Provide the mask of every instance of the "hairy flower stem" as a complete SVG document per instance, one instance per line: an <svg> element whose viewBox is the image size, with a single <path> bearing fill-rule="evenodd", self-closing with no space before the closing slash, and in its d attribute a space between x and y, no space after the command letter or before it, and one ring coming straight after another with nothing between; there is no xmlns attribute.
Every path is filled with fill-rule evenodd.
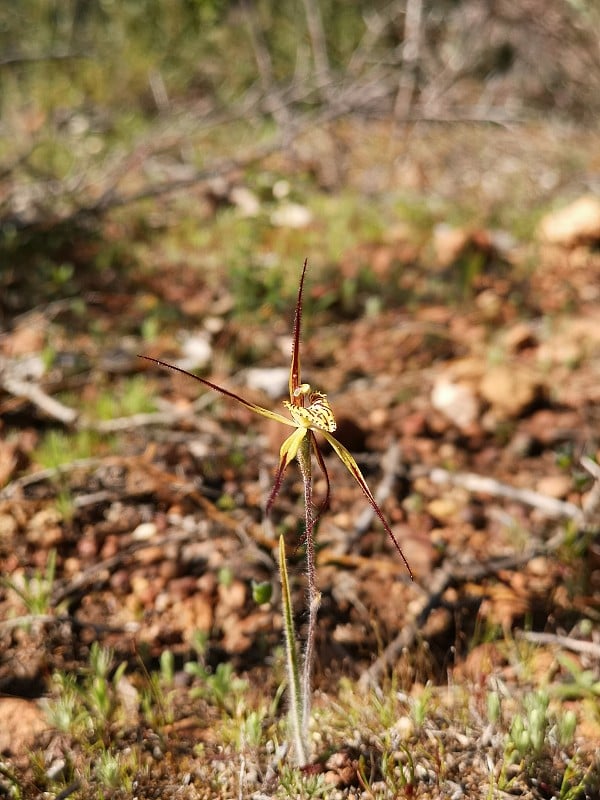
<svg viewBox="0 0 600 800"><path fill-rule="evenodd" d="M297 457L303 479L304 489L306 563L307 585L308 615L308 627L305 650L302 679L302 716L304 739L307 738L312 696L311 691L311 684L318 610L320 605L321 597L316 585L316 576L314 530L314 522L312 498L311 446L309 438L305 437L298 450Z"/></svg>

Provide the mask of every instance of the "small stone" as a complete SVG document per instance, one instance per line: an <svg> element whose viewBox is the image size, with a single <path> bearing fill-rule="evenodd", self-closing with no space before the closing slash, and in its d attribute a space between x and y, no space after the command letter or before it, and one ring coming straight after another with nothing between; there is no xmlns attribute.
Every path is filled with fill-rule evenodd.
<svg viewBox="0 0 600 800"><path fill-rule="evenodd" d="M547 577L549 574L549 566L548 559L542 556L531 558L527 565L527 570L530 574L541 577Z"/></svg>
<svg viewBox="0 0 600 800"><path fill-rule="evenodd" d="M230 201L236 206L242 217L251 218L258 216L261 208L260 201L256 194L246 187L241 186L237 186L231 189L229 196Z"/></svg>
<svg viewBox="0 0 600 800"><path fill-rule="evenodd" d="M438 266L444 269L448 267L456 261L465 249L469 242L469 234L466 230L452 227L444 223L440 223L434 227L432 243L436 261Z"/></svg>
<svg viewBox="0 0 600 800"><path fill-rule="evenodd" d="M403 715L396 722L393 729L395 733L399 736L400 740L404 742L409 740L413 736L415 728L413 720L409 716Z"/></svg>
<svg viewBox="0 0 600 800"><path fill-rule="evenodd" d="M157 532L157 527L152 521L139 524L132 533L132 539L136 541L145 541L149 540L155 536Z"/></svg>
<svg viewBox="0 0 600 800"><path fill-rule="evenodd" d="M441 375L434 385L431 396L432 405L446 417L460 428L466 428L472 425L477 419L479 415L479 403L472 387L464 383L453 382L449 376Z"/></svg>
<svg viewBox="0 0 600 800"><path fill-rule="evenodd" d="M400 423L402 434L407 437L415 437L424 435L427 428L427 419L425 414L419 410L403 417Z"/></svg>
<svg viewBox="0 0 600 800"><path fill-rule="evenodd" d="M288 392L289 368L250 368L245 372L246 384L250 389L263 391L266 395L275 400L280 398Z"/></svg>
<svg viewBox="0 0 600 800"><path fill-rule="evenodd" d="M136 574L131 577L131 584L132 594L140 603L143 608L146 608L152 605L158 593L158 587L153 584L149 579L141 575Z"/></svg>
<svg viewBox="0 0 600 800"><path fill-rule="evenodd" d="M33 746L37 735L47 728L47 720L41 708L33 701L15 697L0 697L0 753L17 757L24 757Z"/></svg>
<svg viewBox="0 0 600 800"><path fill-rule="evenodd" d="M169 591L175 600L182 600L187 597L192 596L197 590L197 579L190 575L185 575L185 576L171 580L169 583Z"/></svg>
<svg viewBox="0 0 600 800"><path fill-rule="evenodd" d="M162 562L165 557L165 552L163 547L157 546L153 546L141 549L136 553L138 562L143 565L148 565Z"/></svg>
<svg viewBox="0 0 600 800"><path fill-rule="evenodd" d="M125 569L119 569L112 574L109 581L109 584L112 590L118 595L125 595L131 590L129 575L128 571Z"/></svg>
<svg viewBox="0 0 600 800"><path fill-rule="evenodd" d="M521 321L515 324L507 330L503 337L503 341L508 350L512 352L517 352L525 348L536 344L536 338L530 324Z"/></svg>
<svg viewBox="0 0 600 800"><path fill-rule="evenodd" d="M208 596L201 594L196 594L179 601L174 602L172 608L172 612L175 616L182 631L185 641L193 641L194 631L210 631L214 623L214 612L212 602Z"/></svg>
<svg viewBox="0 0 600 800"><path fill-rule="evenodd" d="M244 607L247 597L247 588L246 584L239 580L235 580L229 585L219 584L218 589L219 606L218 607L219 614L226 614L233 610L238 610Z"/></svg>
<svg viewBox="0 0 600 800"><path fill-rule="evenodd" d="M0 539L5 538L7 539L14 535L17 531L18 527L17 521L12 514L0 514Z"/></svg>
<svg viewBox="0 0 600 800"><path fill-rule="evenodd" d="M453 499L449 497L443 497L432 500L427 506L427 511L433 518L442 522L449 521L456 517L459 511L459 507Z"/></svg>
<svg viewBox="0 0 600 800"><path fill-rule="evenodd" d="M539 493L546 496L558 499L566 498L573 486L571 478L565 475L555 475L553 476L546 476L538 480L536 488Z"/></svg>
<svg viewBox="0 0 600 800"><path fill-rule="evenodd" d="M51 781L56 781L63 775L66 765L65 759L61 758L57 758L50 764L46 771L47 778Z"/></svg>
<svg viewBox="0 0 600 800"><path fill-rule="evenodd" d="M313 214L307 207L296 203L285 202L271 214L271 224L276 227L280 227L298 229L307 227L313 221Z"/></svg>
<svg viewBox="0 0 600 800"><path fill-rule="evenodd" d="M272 192L275 199L282 200L290 194L291 188L289 181L284 179L280 179L275 182L272 188Z"/></svg>
<svg viewBox="0 0 600 800"><path fill-rule="evenodd" d="M497 412L502 416L511 417L517 417L523 413L527 407L532 404L539 392L539 383L536 377L530 372L511 364L502 364L490 368L481 381L480 388L481 395L492 407Z"/></svg>
<svg viewBox="0 0 600 800"><path fill-rule="evenodd" d="M185 334L181 346L183 357L177 361L177 366L183 369L189 370L200 369L206 366L210 363L212 356L212 347L206 332L203 331L191 334Z"/></svg>
<svg viewBox="0 0 600 800"><path fill-rule="evenodd" d="M42 548L49 548L55 546L61 542L63 537L62 529L59 524L61 520L61 515L57 509L53 507L47 507L39 511L32 517L27 526L27 540L31 543L37 545Z"/></svg>
<svg viewBox="0 0 600 800"><path fill-rule="evenodd" d="M568 248L580 244L592 243L600 241L600 199L591 195L581 197L564 208L544 216L539 225L537 234L539 239L550 244L558 245Z"/></svg>

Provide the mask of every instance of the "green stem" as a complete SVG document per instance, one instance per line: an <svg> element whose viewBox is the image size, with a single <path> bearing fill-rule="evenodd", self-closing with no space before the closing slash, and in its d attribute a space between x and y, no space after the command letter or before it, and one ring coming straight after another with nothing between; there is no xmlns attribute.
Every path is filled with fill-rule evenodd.
<svg viewBox="0 0 600 800"><path fill-rule="evenodd" d="M297 456L304 484L305 526L307 588L308 614L308 626L306 642L302 678L302 709L303 737L307 739L312 697L312 670L314 658L317 618L321 597L316 584L316 572L314 530L314 522L312 496L311 446L309 437L307 435L300 445Z"/></svg>
<svg viewBox="0 0 600 800"><path fill-rule="evenodd" d="M303 718L303 703L301 695L299 662L296 645L296 638L290 589L287 571L284 538L280 535L279 546L279 564L282 589L282 602L289 689L290 697L290 724L294 741L295 753L299 766L307 763Z"/></svg>

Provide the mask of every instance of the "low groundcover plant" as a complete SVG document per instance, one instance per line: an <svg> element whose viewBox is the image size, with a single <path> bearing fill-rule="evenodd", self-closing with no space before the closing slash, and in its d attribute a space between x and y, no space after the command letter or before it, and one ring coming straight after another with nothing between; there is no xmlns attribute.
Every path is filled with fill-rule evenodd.
<svg viewBox="0 0 600 800"><path fill-rule="evenodd" d="M330 483L326 465L316 437L316 431L325 438L356 481L379 518L412 577L412 572L398 542L386 520L351 453L332 435L336 428L336 422L326 394L315 390L307 383L301 383L299 349L301 326L303 288L307 265L306 259L303 264L295 310L289 383L289 399L283 402L291 417L261 407L226 389L172 364L144 355L140 357L193 378L212 389L240 403L261 416L274 420L294 429L281 445L279 463L266 509L268 514L280 489L285 471L292 460L297 459L304 484L306 567L308 591L308 628L305 646L301 686L300 681L283 542L280 538L280 570L283 590L284 620L291 700L290 713L297 761L301 764L307 761L306 737L310 713L311 677L317 614L320 602L316 581L314 535L315 525L329 501ZM316 515L313 508L311 458L313 453L325 477L327 490L324 502Z"/></svg>

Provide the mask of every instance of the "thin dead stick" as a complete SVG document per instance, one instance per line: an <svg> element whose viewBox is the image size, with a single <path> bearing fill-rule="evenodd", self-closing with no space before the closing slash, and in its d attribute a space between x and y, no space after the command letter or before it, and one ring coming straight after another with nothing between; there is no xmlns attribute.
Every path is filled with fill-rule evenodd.
<svg viewBox="0 0 600 800"><path fill-rule="evenodd" d="M23 64L70 60L93 60L96 58L92 55L77 51L70 52L62 52L34 55L21 55L0 59L0 67L6 67L19 66Z"/></svg>
<svg viewBox="0 0 600 800"><path fill-rule="evenodd" d="M26 381L8 376L4 376L1 381L2 387L10 394L17 397L25 397L45 413L67 425L73 425L78 417L78 412L74 409L70 408L49 395L37 384L30 381Z"/></svg>
<svg viewBox="0 0 600 800"><path fill-rule="evenodd" d="M443 593L452 585L467 581L478 581L501 570L514 569L528 563L532 558L545 552L544 548L538 548L516 557L511 556L491 560L485 563L473 562L460 566L450 560L433 573L428 583L428 591L424 591L422 597L411 605L412 611L409 621L405 624L400 632L380 656L359 679L358 686L364 692L372 687L377 686L385 670L390 668L404 650L410 648L417 641L419 634L432 611L440 605Z"/></svg>
<svg viewBox="0 0 600 800"><path fill-rule="evenodd" d="M448 563L434 573L429 583L430 589L413 608L412 618L402 629L392 642L387 646L385 650L361 677L358 682L358 686L361 691L366 691L370 688L377 686L384 671L390 667L401 653L412 646L418 637L418 633L433 609L439 604L442 595L453 579L452 566Z"/></svg>
<svg viewBox="0 0 600 800"><path fill-rule="evenodd" d="M242 6L245 16L258 71L259 77L265 100L265 108L271 113L282 130L286 128L290 121L289 108L281 102L280 94L276 87L273 71L271 55L267 46L259 23L257 10L255 6L251 7L248 2L244 2Z"/></svg>
<svg viewBox="0 0 600 800"><path fill-rule="evenodd" d="M593 529L600 525L600 465L587 456L583 456L580 460L582 467L587 470L594 480L593 486L584 498L582 505L586 527Z"/></svg>
<svg viewBox="0 0 600 800"><path fill-rule="evenodd" d="M178 531L158 537L153 537L149 540L131 542L123 551L90 566L65 583L57 583L53 590L51 600L53 605L57 605L95 584L103 585L107 583L111 575L116 568L128 563L138 551L152 547L162 548L174 543L180 545L196 540L196 532Z"/></svg>
<svg viewBox="0 0 600 800"><path fill-rule="evenodd" d="M394 128L396 127L398 119L409 115L414 99L418 78L418 70L421 47L422 29L422 0L407 0L405 14L403 51L403 68L400 72L398 89L393 109Z"/></svg>
<svg viewBox="0 0 600 800"><path fill-rule="evenodd" d="M79 509L98 504L112 501L116 499L116 495L115 492L105 490L101 490L96 492L76 496L73 500L73 504L75 508Z"/></svg>
<svg viewBox="0 0 600 800"><path fill-rule="evenodd" d="M173 409L157 412L141 413L105 420L91 420L84 417L77 410L65 405L49 395L36 383L16 378L5 376L1 381L0 385L10 394L16 397L26 398L49 416L69 426L74 426L79 430L88 430L104 434L124 431L136 428L157 425L170 425L180 420L189 419L194 420L194 416L197 411L207 405L211 401L201 397L201 403L196 402L189 408L183 410Z"/></svg>
<svg viewBox="0 0 600 800"><path fill-rule="evenodd" d="M391 494L396 476L399 472L401 451L397 441L394 439L381 459L381 464L383 471L382 478L373 494L377 503L380 507ZM354 542L361 537L369 528L375 514L374 510L369 504L360 514L356 521L352 538Z"/></svg>
<svg viewBox="0 0 600 800"><path fill-rule="evenodd" d="M110 433L131 430L135 428L158 425L171 425L179 421L191 419L193 422L197 409L195 403L194 406L183 410L174 409L165 411L142 413L100 421L82 420L78 428L103 433ZM204 405L207 405L206 398L203 397Z"/></svg>
<svg viewBox="0 0 600 800"><path fill-rule="evenodd" d="M106 463L106 459L95 457L92 458L78 459L68 463L60 465L56 467L44 469L31 474L22 476L12 481L3 488L0 492L0 500L11 499L19 490L35 484L50 480L79 469L87 469L94 468Z"/></svg>
<svg viewBox="0 0 600 800"><path fill-rule="evenodd" d="M556 645L562 648L575 652L592 656L600 660L600 644L593 642L585 641L562 635L541 632L525 631L520 631L516 633L518 637L534 643Z"/></svg>
<svg viewBox="0 0 600 800"><path fill-rule="evenodd" d="M559 500L528 489L519 489L490 478L472 473L453 473L441 468L434 468L429 474L429 478L436 484L448 483L465 488L469 491L507 498L537 508L550 518L569 518L579 523L583 523L583 512L579 507L572 503Z"/></svg>
<svg viewBox="0 0 600 800"><path fill-rule="evenodd" d="M316 78L317 86L322 89L330 83L330 66L327 51L327 46L325 33L319 5L315 0L303 0L304 9L310 38L312 51L316 74Z"/></svg>
<svg viewBox="0 0 600 800"><path fill-rule="evenodd" d="M58 625L69 624L79 629L86 628L91 628L97 633L135 633L140 629L141 625L133 621L120 626L93 622L88 620L82 620L75 616L62 614L57 615L47 614L28 614L0 621L0 631L9 631L17 628L35 626Z"/></svg>

